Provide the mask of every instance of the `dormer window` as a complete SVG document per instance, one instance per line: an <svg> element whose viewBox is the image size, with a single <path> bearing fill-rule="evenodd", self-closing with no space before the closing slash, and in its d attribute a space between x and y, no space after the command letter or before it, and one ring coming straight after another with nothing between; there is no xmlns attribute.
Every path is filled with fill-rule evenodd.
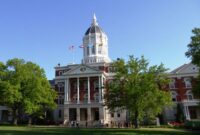
<svg viewBox="0 0 200 135"><path fill-rule="evenodd" d="M191 82L191 78L184 78L185 86L187 88L191 88L192 86Z"/></svg>
<svg viewBox="0 0 200 135"><path fill-rule="evenodd" d="M175 89L175 79L171 79L169 85L170 90L171 89Z"/></svg>

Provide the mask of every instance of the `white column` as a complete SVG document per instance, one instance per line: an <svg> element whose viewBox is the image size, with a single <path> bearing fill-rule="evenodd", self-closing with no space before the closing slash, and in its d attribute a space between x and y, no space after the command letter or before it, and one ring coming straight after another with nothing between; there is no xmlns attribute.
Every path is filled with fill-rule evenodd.
<svg viewBox="0 0 200 135"><path fill-rule="evenodd" d="M88 79L88 103L92 102L90 100L90 78L88 77L87 81Z"/></svg>
<svg viewBox="0 0 200 135"><path fill-rule="evenodd" d="M79 123L80 119L80 108L78 108L76 109L77 115L76 121L78 121Z"/></svg>
<svg viewBox="0 0 200 135"><path fill-rule="evenodd" d="M64 119L63 124L65 125L69 124L69 108L64 108Z"/></svg>
<svg viewBox="0 0 200 135"><path fill-rule="evenodd" d="M101 96L102 92L101 91L102 89L101 76L99 76L99 83L98 87L99 93L99 102L101 102Z"/></svg>
<svg viewBox="0 0 200 135"><path fill-rule="evenodd" d="M99 109L99 118L102 124L103 122L104 124L104 109L105 108L101 107Z"/></svg>
<svg viewBox="0 0 200 135"><path fill-rule="evenodd" d="M187 119L190 120L190 114L188 106L186 106L187 117L188 115Z"/></svg>
<svg viewBox="0 0 200 135"><path fill-rule="evenodd" d="M87 116L88 126L91 121L91 108L87 108Z"/></svg>
<svg viewBox="0 0 200 135"><path fill-rule="evenodd" d="M186 106L184 106L184 110L185 118L187 119L188 116L187 115Z"/></svg>
<svg viewBox="0 0 200 135"><path fill-rule="evenodd" d="M77 102L79 105L80 100L80 96L79 93L80 95L79 88L79 78L77 78Z"/></svg>
<svg viewBox="0 0 200 135"><path fill-rule="evenodd" d="M69 99L68 101L68 92L69 94L68 89L68 77L65 81L65 89L64 102L65 104L68 103Z"/></svg>
<svg viewBox="0 0 200 135"><path fill-rule="evenodd" d="M70 78L68 78L68 100L71 101L71 89L70 84L71 86L70 82Z"/></svg>

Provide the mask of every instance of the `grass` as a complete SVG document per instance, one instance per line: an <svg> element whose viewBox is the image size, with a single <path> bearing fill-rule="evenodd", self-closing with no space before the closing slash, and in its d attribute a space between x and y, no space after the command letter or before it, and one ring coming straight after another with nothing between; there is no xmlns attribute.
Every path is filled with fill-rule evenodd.
<svg viewBox="0 0 200 135"><path fill-rule="evenodd" d="M187 135L185 134L192 135L199 135L200 133L200 132L194 131L189 131L181 129L160 128L150 128L132 129L96 129L98 128L91 129L79 128L81 129L75 128L56 127L50 127L34 126L30 127L22 126L0 126L0 135Z"/></svg>

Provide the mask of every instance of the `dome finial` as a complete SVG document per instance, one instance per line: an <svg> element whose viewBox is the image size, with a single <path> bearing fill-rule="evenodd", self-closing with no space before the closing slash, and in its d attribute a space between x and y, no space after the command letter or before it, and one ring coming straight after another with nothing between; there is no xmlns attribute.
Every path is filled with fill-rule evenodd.
<svg viewBox="0 0 200 135"><path fill-rule="evenodd" d="M92 25L98 25L95 13L94 12Z"/></svg>

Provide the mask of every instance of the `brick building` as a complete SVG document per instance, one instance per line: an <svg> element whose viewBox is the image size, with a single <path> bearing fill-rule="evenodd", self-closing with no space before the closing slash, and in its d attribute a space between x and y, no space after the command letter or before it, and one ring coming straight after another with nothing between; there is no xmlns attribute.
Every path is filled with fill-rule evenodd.
<svg viewBox="0 0 200 135"><path fill-rule="evenodd" d="M196 77L197 78L199 71L198 67L197 67L191 63L187 64L185 64L177 68L169 73L170 82L169 87L172 97L172 99L174 103L175 104L171 107L166 108L164 112L166 121L174 121L176 120L177 112L177 104L179 103L184 114L185 119L187 120L196 119L200 119L200 109L199 102L200 101L192 92L192 87L195 82Z"/></svg>

